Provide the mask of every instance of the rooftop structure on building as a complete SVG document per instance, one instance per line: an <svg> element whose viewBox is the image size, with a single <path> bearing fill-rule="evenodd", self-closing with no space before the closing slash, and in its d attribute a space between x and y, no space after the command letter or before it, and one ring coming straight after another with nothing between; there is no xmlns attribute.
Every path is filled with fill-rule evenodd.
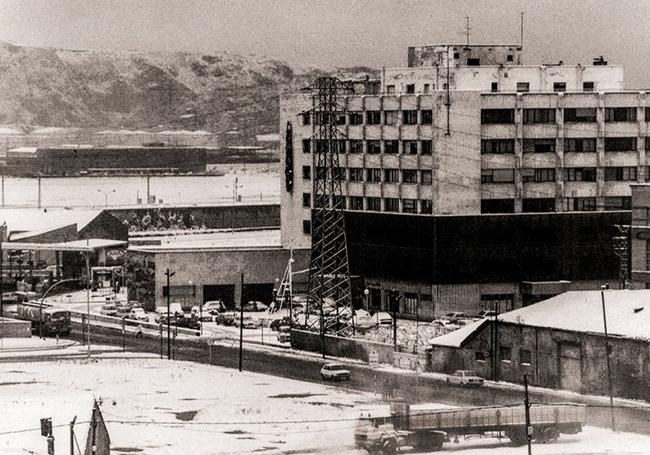
<svg viewBox="0 0 650 455"><path fill-rule="evenodd" d="M522 304L524 288L583 289L603 281L616 281L619 272L610 241L614 225L629 222L631 183L650 180L650 161L645 161L649 145L650 101L645 92L625 90L623 68L598 57L590 64L524 64L522 45L476 45L444 44L409 48L407 68L384 68L377 93L339 94L336 126L341 136L335 146L338 153L339 168L331 170L341 182L343 206L355 232L348 226L351 272L365 275L370 288L378 288L375 306L386 308L386 289L398 288L412 301L435 302L434 315L466 305L476 312L493 300L506 301L509 309ZM280 128L291 124L291 148L282 134L282 243L285 248L311 249L312 213L315 201L314 180L325 174L315 161L320 144L315 138L322 119L313 113L314 100L302 93L281 98ZM473 270L483 269L492 278L488 282L477 273L457 273L455 277L437 268L454 265L440 262L437 240L433 240L432 264L411 262L420 253L407 234L446 240L445 245L459 258L482 258ZM538 254L521 244L516 255L497 253L514 247L503 234L521 225L524 216ZM598 248L582 245L580 260L565 247L599 231ZM459 238L457 234L467 222L481 230L481 238ZM389 260L394 272L387 274L373 248L395 253ZM563 232L564 222L582 226L583 234ZM587 277L588 262L605 265ZM403 303L400 312L409 313L415 305ZM368 258L374 257L374 266L360 270L360 263L370 266ZM544 267L536 258L545 247ZM524 260L515 264L503 260L505 256ZM286 175L293 175L293 185L286 186ZM555 282L531 287L527 282ZM431 276L417 272L434 268ZM440 232L442 226L455 232ZM410 269L410 277L399 273ZM561 212L563 217L546 215Z"/></svg>

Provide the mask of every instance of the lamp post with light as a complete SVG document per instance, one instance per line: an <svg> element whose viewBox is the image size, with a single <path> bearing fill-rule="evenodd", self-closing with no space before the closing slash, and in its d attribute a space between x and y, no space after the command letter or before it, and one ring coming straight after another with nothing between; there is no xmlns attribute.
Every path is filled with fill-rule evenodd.
<svg viewBox="0 0 650 455"><path fill-rule="evenodd" d="M108 196L111 194L116 192L116 189L112 189L112 190L107 192L100 189L97 189L97 191L104 195L105 199L105 207L108 207Z"/></svg>

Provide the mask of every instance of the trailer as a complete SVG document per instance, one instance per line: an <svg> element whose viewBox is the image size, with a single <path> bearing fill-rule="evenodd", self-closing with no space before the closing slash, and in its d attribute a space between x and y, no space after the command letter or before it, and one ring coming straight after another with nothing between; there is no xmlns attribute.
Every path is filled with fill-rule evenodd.
<svg viewBox="0 0 650 455"><path fill-rule="evenodd" d="M40 327L42 323L43 335L60 335L65 336L69 335L71 328L71 318L68 310L37 302L19 302L17 305L17 319L26 320L31 322L33 332L40 333Z"/></svg>
<svg viewBox="0 0 650 455"><path fill-rule="evenodd" d="M408 445L420 450L440 450L444 443L460 436L494 434L504 435L517 445L527 444L527 434L524 405L470 407L426 410L420 409L411 410L409 403L399 402L391 402L390 416L373 416L369 414L360 416L355 433L355 442L358 448L366 449L370 453L394 454L400 445ZM531 404L530 411L531 438L538 442L552 442L558 439L561 434L575 434L581 431L585 420L585 405L561 403L559 404Z"/></svg>

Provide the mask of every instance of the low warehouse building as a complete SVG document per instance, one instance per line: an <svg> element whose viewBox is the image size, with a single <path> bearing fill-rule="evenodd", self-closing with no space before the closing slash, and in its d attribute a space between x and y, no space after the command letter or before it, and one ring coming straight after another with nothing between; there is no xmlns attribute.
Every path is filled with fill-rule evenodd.
<svg viewBox="0 0 650 455"><path fill-rule="evenodd" d="M431 340L430 367L435 371L450 372L456 369L473 369L483 377L522 383L524 373L532 385L570 390L575 392L607 395L608 391L608 376L601 291L570 291L527 307L499 315L497 320L487 319L473 323L458 330ZM611 373L614 396L650 399L650 290L609 290L603 292L609 337Z"/></svg>

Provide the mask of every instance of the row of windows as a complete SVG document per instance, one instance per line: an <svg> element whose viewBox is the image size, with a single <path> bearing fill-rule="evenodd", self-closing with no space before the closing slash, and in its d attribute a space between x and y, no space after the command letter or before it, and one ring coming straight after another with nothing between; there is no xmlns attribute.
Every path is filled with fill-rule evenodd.
<svg viewBox="0 0 650 455"><path fill-rule="evenodd" d="M481 154L515 154L515 139L482 139L481 144ZM594 153L598 150L596 146L597 142L596 138L564 138L564 153ZM541 138L537 139L524 139L522 146L522 153L554 153L556 150L556 139L550 138ZM604 139L604 152L624 152L637 150L637 137L608 137ZM650 137L645 137L645 150L650 152Z"/></svg>
<svg viewBox="0 0 650 455"><path fill-rule="evenodd" d="M362 154L360 153L374 154L385 153L389 154L426 155L432 155L432 140L382 140L336 140L331 142L332 151L339 153ZM324 152L329 145L328 141L322 140L318 140L302 139L302 146L303 153L311 153L313 144L316 153Z"/></svg>
<svg viewBox="0 0 650 455"><path fill-rule="evenodd" d="M335 180L348 180L352 182L365 182L377 183L381 182L390 183L400 183L432 185L432 170L403 169L387 168L339 168L332 169L332 178ZM311 179L312 175L311 166L303 166L302 173L303 179ZM317 167L315 178L319 180L326 178L325 172L325 168Z"/></svg>
<svg viewBox="0 0 650 455"><path fill-rule="evenodd" d="M483 199L481 202L481 213L515 213L515 199ZM556 200L553 198L526 198L522 200L522 212L556 212ZM577 197L575 198L563 198L563 211L594 211L597 209L595 197ZM604 197L604 210L631 210L631 197L627 196Z"/></svg>
<svg viewBox="0 0 650 455"><path fill-rule="evenodd" d="M555 168L538 168L534 169L521 169L522 182L527 183L555 182L556 178L556 172ZM638 176L637 167L632 166L630 167L608 167L604 168L604 181L636 181ZM481 171L481 183L514 183L514 169L485 169ZM584 168L564 168L564 181L596 182L597 169L593 167L588 167ZM650 166L646 166L646 181L650 181Z"/></svg>
<svg viewBox="0 0 650 455"><path fill-rule="evenodd" d="M312 124L317 125L325 124L340 125L344 125L348 124L353 126L366 125L396 125L400 123L404 125L418 125L416 124L431 125L433 122L433 111L429 109L421 110L414 109L412 110L386 110L384 111L376 110L341 112L327 113L329 112L305 112L301 114L302 118L302 124L305 126Z"/></svg>
<svg viewBox="0 0 650 455"><path fill-rule="evenodd" d="M515 122L515 109L481 109L481 124L509 124ZM544 123L556 123L556 108L530 108L528 109L523 109L523 124ZM610 108L605 108L604 115L605 122L637 122L637 107L612 107ZM597 108L563 108L564 123L583 122L597 122ZM650 122L650 107L644 108L645 121Z"/></svg>

